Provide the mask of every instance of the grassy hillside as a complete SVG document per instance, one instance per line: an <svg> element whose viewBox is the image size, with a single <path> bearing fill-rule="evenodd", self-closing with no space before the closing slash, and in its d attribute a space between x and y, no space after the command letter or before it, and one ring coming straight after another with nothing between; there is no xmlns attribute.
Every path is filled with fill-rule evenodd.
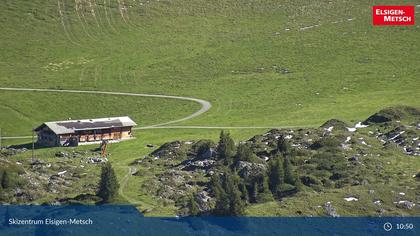
<svg viewBox="0 0 420 236"><path fill-rule="evenodd" d="M416 4L417 17L420 10L419 1L349 1L259 0L251 1L229 0L40 0L3 0L0 10L0 87L48 88L111 91L173 95L201 98L212 103L212 107L207 113L178 125L215 126L282 126L317 127L327 120L335 118L351 123L363 120L374 112L391 105L420 106L420 63L419 25L404 27L372 27L371 22L371 6L377 4ZM173 120L186 116L200 108L191 102L155 98L6 91L0 90L0 128L3 136L30 135L32 128L43 121L128 115L142 126ZM152 152L145 144L159 145L175 140L217 139L220 130L204 129L161 129L136 131L137 140L110 145L111 160L121 181L126 177L131 162ZM171 203L167 205L138 187L151 176L130 178L125 187L125 202L128 198L135 200L140 209L153 209L150 215L174 215L178 209ZM324 196L314 192L286 201L289 207L272 208L277 202L250 206L246 213L256 215L297 214L293 205L311 200L314 206L325 201ZM237 142L267 131L263 129L232 129L231 133ZM36 157L52 163L59 162L54 156L57 151L73 149L54 148L35 150ZM66 161L45 174L50 174L71 167L83 173L78 159ZM412 170L418 169L418 161L405 159L402 154L392 152L386 161L394 155ZM338 193L333 191L325 194L340 202L347 189L343 189ZM372 209L350 212L352 204L342 209L343 214L364 214ZM83 182L75 186L80 190L91 189L90 183ZM23 144L29 140L6 140L2 144ZM20 161L26 162L31 154L26 152L17 155ZM53 199L53 194L34 201L38 203ZM165 171L164 162L151 171ZM353 189L363 198L367 189ZM74 197L74 191L63 189L67 197ZM303 214L315 214L317 209L306 209ZM93 176L98 171L95 167L89 167ZM75 150L89 150L93 147L80 147ZM397 208L390 213L401 214Z"/></svg>
<svg viewBox="0 0 420 236"><path fill-rule="evenodd" d="M346 120L360 119L385 106L398 104L415 105L420 98L418 79L420 69L417 61L420 51L416 42L419 35L419 26L401 27L371 27L370 2L366 1L243 1L183 1L143 1L88 0L60 1L5 1L1 11L0 25L2 29L1 43L0 84L7 87L67 88L141 92L191 96L206 99L213 103L213 109L206 115L188 122L195 125L319 125L322 121L334 117ZM28 134L29 124L42 122L45 112L41 109L31 109L10 103L8 97L2 92L1 107L8 107L7 117L21 127L12 133L9 123L2 119L0 124L8 134ZM56 116L48 116L44 118L76 116L67 105L54 108ZM84 99L82 106L108 106L109 99ZM124 114L136 113L129 106L121 106L112 112ZM105 109L92 110L91 116L107 116L110 112ZM38 104L44 104L48 98L34 95L32 101ZM23 121L19 113L32 113L31 121ZM135 105L138 99L117 98L127 104ZM10 95L17 100L27 98L21 92ZM156 107L153 112L168 111L165 107ZM175 106L171 106L175 115L179 109ZM140 111L142 116L151 116ZM90 115L83 112L83 118Z"/></svg>
<svg viewBox="0 0 420 236"><path fill-rule="evenodd" d="M405 114L403 108L382 110L377 116L392 117L392 121L385 123L370 123L368 128L361 128L356 131L347 130L347 124L332 119L320 128L302 128L274 130L231 130L230 132L236 143L242 140L252 147L254 158L246 161L238 161L252 165L270 165L270 161L275 158L278 137L288 137L293 153L291 157L294 172L302 181L300 189L297 193L289 193L279 198L255 202L250 200L246 202L245 214L256 216L311 216L328 215L325 205L330 202L339 215L346 216L369 215L419 215L419 173L418 144L419 131L415 126L419 124L418 109L416 116ZM189 214L185 202L189 194L206 192L210 197L210 207L215 200L208 182L212 173L218 173L226 167L223 160L218 161L217 157L200 158L193 147L199 137L218 142L219 130L175 129L144 130L135 140L109 145L110 160L120 181L120 195L117 202L133 204L149 216L171 216L179 214ZM17 194L12 191L0 191L0 201L12 203L93 203L99 175L100 164L89 163L89 159L100 154L94 150L97 146L83 146L76 148L49 148L35 150L35 162L31 161L31 151L21 151L9 156L7 150L0 151L0 160L6 165L1 171L8 170L10 175L18 176L14 179L19 190ZM206 214L209 206L200 201L200 209ZM200 168L200 162L205 163L210 160L214 162L205 168ZM241 168L236 167L239 174L244 181L249 181L242 174ZM251 176L266 173L250 171ZM237 156L230 157L233 163L237 162ZM345 201L349 198L357 198L357 201ZM334 155L328 155L331 150Z"/></svg>

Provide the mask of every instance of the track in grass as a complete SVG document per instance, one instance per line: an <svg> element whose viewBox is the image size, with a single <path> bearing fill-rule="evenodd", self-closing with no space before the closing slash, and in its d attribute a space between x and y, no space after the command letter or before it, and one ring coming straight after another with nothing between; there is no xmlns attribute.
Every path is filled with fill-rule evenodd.
<svg viewBox="0 0 420 236"><path fill-rule="evenodd" d="M70 90L48 89L22 88L0 88L0 90L11 91L27 91L65 93L75 93L98 94L116 95L123 96L130 96L149 97L162 98L183 100L192 101L200 104L201 108L197 111L190 115L182 118L166 122L157 124L134 128L135 130L156 129L263 129L286 128L297 128L293 126L238 126L168 126L168 125L192 119L208 111L211 107L211 103L207 101L200 99L188 97L174 96L170 95L148 94L137 93L115 92L108 91L82 90ZM30 136L12 136L8 137L2 137L2 139L27 139L32 137Z"/></svg>
<svg viewBox="0 0 420 236"><path fill-rule="evenodd" d="M169 95L151 94L136 93L116 92L106 91L72 90L50 89L21 88L0 88L0 90L11 91L15 91L38 92L43 92L66 93L74 93L97 94L114 95L123 96L127 96L150 97L159 98L174 99L192 101L200 104L201 108L197 111L190 115L182 118L166 122L137 128L135 129L145 129L157 127L189 120L198 116L208 111L211 107L211 103L207 101L200 99L188 97L176 96ZM17 137L27 138L27 136L17 136L12 138L19 138ZM2 137L5 139L9 137Z"/></svg>

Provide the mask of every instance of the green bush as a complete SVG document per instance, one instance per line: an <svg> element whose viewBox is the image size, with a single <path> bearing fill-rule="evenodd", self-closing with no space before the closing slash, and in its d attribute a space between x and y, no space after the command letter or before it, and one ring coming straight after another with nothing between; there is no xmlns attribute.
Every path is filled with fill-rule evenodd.
<svg viewBox="0 0 420 236"><path fill-rule="evenodd" d="M334 171L346 169L346 160L341 156L343 155L336 153L327 151L325 152L320 152L316 154L311 158L310 163L313 163L317 165L317 169L322 170Z"/></svg>
<svg viewBox="0 0 420 236"><path fill-rule="evenodd" d="M320 185L322 184L320 180L314 176L310 175L303 175L305 176L301 176L300 179L302 184L310 187L316 185Z"/></svg>
<svg viewBox="0 0 420 236"><path fill-rule="evenodd" d="M192 151L198 156L204 154L207 150L211 148L215 148L216 146L216 144L211 140L200 140L195 143L194 143L192 147Z"/></svg>
<svg viewBox="0 0 420 236"><path fill-rule="evenodd" d="M277 197L280 198L291 196L295 194L299 191L297 187L293 185L285 183L286 184L282 184L277 191Z"/></svg>
<svg viewBox="0 0 420 236"><path fill-rule="evenodd" d="M16 179L14 175L12 176L11 172L6 170L4 170L1 174L1 188L3 189L7 189L12 188L16 186Z"/></svg>
<svg viewBox="0 0 420 236"><path fill-rule="evenodd" d="M340 140L336 137L332 136L327 136L315 142L315 143L311 145L311 149L317 150L323 148L334 150L338 148L341 144Z"/></svg>

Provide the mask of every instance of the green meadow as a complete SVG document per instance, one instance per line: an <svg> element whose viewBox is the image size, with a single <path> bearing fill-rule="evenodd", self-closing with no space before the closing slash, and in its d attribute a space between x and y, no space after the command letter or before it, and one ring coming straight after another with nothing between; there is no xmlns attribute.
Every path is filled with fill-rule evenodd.
<svg viewBox="0 0 420 236"><path fill-rule="evenodd" d="M287 127L292 126L315 127L332 118L354 123L363 120L380 109L394 105L419 106L420 96L420 31L419 24L406 27L373 27L371 21L371 6L377 4L415 4L415 1L350 1L258 0L250 1L228 0L74 0L32 0L3 0L0 10L0 87L90 90L158 94L199 98L210 102L213 108L196 118L172 125L193 126L251 126ZM142 127L182 118L200 109L197 103L170 99L101 95L8 91L0 90L0 126L2 136L31 136L31 129L45 121L122 116L128 115ZM218 139L219 129L153 129L135 131L135 140L110 145L111 160L120 180L126 176L130 162L151 152L146 144L160 145L173 140ZM130 178L125 187L125 195L139 202L139 209L153 208L151 215L174 215L174 206L164 206L144 190L138 190L140 182L148 179ZM231 134L237 142L262 133L267 129L231 129ZM63 148L35 150L37 156L47 158ZM271 205L251 207L247 213L258 215ZM3 145L28 143L30 139L2 140ZM283 211L275 208L270 214L293 214L293 209ZM314 197L310 195L295 201ZM93 147L80 147L81 151Z"/></svg>
<svg viewBox="0 0 420 236"><path fill-rule="evenodd" d="M116 91L190 96L210 101L213 107L207 114L184 123L189 125L238 126L318 125L333 117L349 121L361 119L386 106L399 104L418 105L420 86L418 82L420 50L417 42L420 34L418 26L402 27L375 27L371 25L370 3L366 1L251 1L147 1L119 1L104 0L60 1L5 1L0 11L1 40L0 83L2 87L20 87ZM178 106L170 101L149 101L144 98L135 98L74 95L62 95L0 91L1 125L7 135L28 135L31 127L46 120L107 116L115 114L128 114L143 124L149 124L162 119L171 120L167 113L175 117L184 115L188 106L180 102ZM197 109L191 103L190 113Z"/></svg>

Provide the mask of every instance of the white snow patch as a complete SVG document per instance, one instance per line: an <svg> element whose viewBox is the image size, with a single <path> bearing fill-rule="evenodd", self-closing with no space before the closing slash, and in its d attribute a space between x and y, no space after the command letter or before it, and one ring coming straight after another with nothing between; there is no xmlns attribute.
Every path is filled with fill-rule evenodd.
<svg viewBox="0 0 420 236"><path fill-rule="evenodd" d="M355 132L356 130L356 128L346 127L349 132Z"/></svg>
<svg viewBox="0 0 420 236"><path fill-rule="evenodd" d="M364 141L360 142L364 145L366 145L368 144Z"/></svg>
<svg viewBox="0 0 420 236"><path fill-rule="evenodd" d="M348 136L345 141L346 144L348 142L352 139L350 138L352 137Z"/></svg>
<svg viewBox="0 0 420 236"><path fill-rule="evenodd" d="M358 198L352 197L347 197L343 199L348 202L353 201L358 201Z"/></svg>
<svg viewBox="0 0 420 236"><path fill-rule="evenodd" d="M355 126L355 128L364 128L368 127L368 125L364 125L360 122L358 122Z"/></svg>
<svg viewBox="0 0 420 236"><path fill-rule="evenodd" d="M66 173L67 171L68 170L56 173L59 175L62 175Z"/></svg>
<svg viewBox="0 0 420 236"><path fill-rule="evenodd" d="M406 200L402 200L397 202L399 203L397 204L401 204L408 203L410 202ZM415 206L414 202L413 205ZM394 203L396 203L395 201Z"/></svg>
<svg viewBox="0 0 420 236"><path fill-rule="evenodd" d="M329 132L331 132L333 130L334 126L331 126L325 129L325 130Z"/></svg>
<svg viewBox="0 0 420 236"><path fill-rule="evenodd" d="M404 196L405 196L405 193L404 192L400 192L399 195Z"/></svg>
<svg viewBox="0 0 420 236"><path fill-rule="evenodd" d="M283 138L287 139L290 139L294 136L290 135L288 135Z"/></svg>

